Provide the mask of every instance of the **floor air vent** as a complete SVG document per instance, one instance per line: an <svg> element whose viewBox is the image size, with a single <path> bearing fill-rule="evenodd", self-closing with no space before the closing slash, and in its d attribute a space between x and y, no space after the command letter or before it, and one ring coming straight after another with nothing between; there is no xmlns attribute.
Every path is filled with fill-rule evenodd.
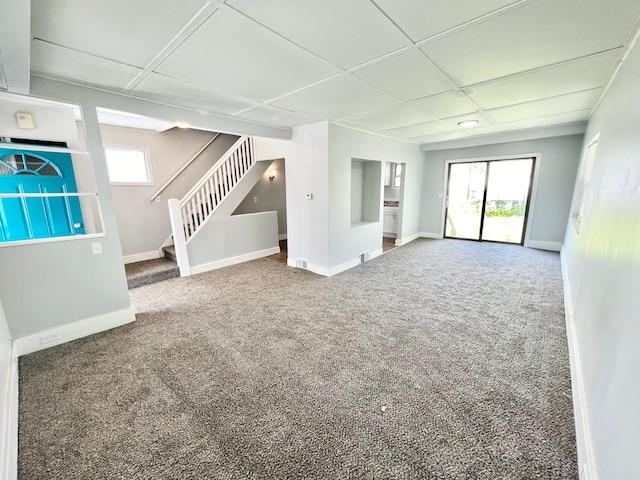
<svg viewBox="0 0 640 480"><path fill-rule="evenodd" d="M296 263L296 267L299 268L307 269L307 267L308 263L306 259L297 258Z"/></svg>

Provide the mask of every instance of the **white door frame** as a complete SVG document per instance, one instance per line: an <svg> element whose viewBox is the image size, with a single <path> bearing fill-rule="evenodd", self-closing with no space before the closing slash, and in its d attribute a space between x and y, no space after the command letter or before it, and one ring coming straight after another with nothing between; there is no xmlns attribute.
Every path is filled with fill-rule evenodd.
<svg viewBox="0 0 640 480"><path fill-rule="evenodd" d="M495 156L454 159L445 160L444 171L443 189L444 195L443 196L440 226L440 238L444 238L445 230L445 223L446 207L448 188L448 181L449 165L453 163L460 163L483 162L498 160L510 160L534 158L534 169L528 213L523 246L529 248L531 227L533 222L536 196L538 187L539 171L542 155L541 151L536 153L528 153L505 155Z"/></svg>

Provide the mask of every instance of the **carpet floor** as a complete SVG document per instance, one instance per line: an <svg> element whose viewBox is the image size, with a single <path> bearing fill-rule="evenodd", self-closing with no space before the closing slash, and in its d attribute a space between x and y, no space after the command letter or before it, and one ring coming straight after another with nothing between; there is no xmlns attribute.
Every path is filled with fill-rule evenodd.
<svg viewBox="0 0 640 480"><path fill-rule="evenodd" d="M264 259L189 277L172 279L130 290L137 317L135 323L20 358L19 478L24 479L540 479L577 479L576 450L559 255L517 246L449 240L418 240L330 279Z"/></svg>

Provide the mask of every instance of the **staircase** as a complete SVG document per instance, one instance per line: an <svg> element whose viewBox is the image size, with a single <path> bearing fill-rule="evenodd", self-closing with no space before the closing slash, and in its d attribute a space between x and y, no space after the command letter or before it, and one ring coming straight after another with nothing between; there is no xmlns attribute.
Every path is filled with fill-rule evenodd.
<svg viewBox="0 0 640 480"><path fill-rule="evenodd" d="M254 138L242 136L235 143L182 199L170 199L168 203L172 229L173 248L164 247L165 256L177 262L181 276L187 276L191 274L190 252L196 256L200 264L211 262L203 261L203 248L215 248L202 239L194 247L193 242L203 229L210 231L204 237L211 236L212 222L216 222L217 233L240 221L231 222L229 218L237 206L242 201L269 166L269 162L256 162ZM256 227L264 229L264 219L255 219Z"/></svg>

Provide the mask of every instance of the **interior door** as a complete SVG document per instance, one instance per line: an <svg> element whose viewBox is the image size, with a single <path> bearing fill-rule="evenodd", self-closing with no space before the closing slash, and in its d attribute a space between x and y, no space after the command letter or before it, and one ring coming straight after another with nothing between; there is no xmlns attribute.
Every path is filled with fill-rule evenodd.
<svg viewBox="0 0 640 480"><path fill-rule="evenodd" d="M449 164L445 222L445 237L522 244L524 239L534 167L534 158L455 163Z"/></svg>
<svg viewBox="0 0 640 480"><path fill-rule="evenodd" d="M74 235L84 233L81 210L78 197L66 195L77 192L71 157L68 153L20 150L0 149L0 193L25 195L21 196L0 198L0 241L13 241ZM38 194L54 194L42 196Z"/></svg>

